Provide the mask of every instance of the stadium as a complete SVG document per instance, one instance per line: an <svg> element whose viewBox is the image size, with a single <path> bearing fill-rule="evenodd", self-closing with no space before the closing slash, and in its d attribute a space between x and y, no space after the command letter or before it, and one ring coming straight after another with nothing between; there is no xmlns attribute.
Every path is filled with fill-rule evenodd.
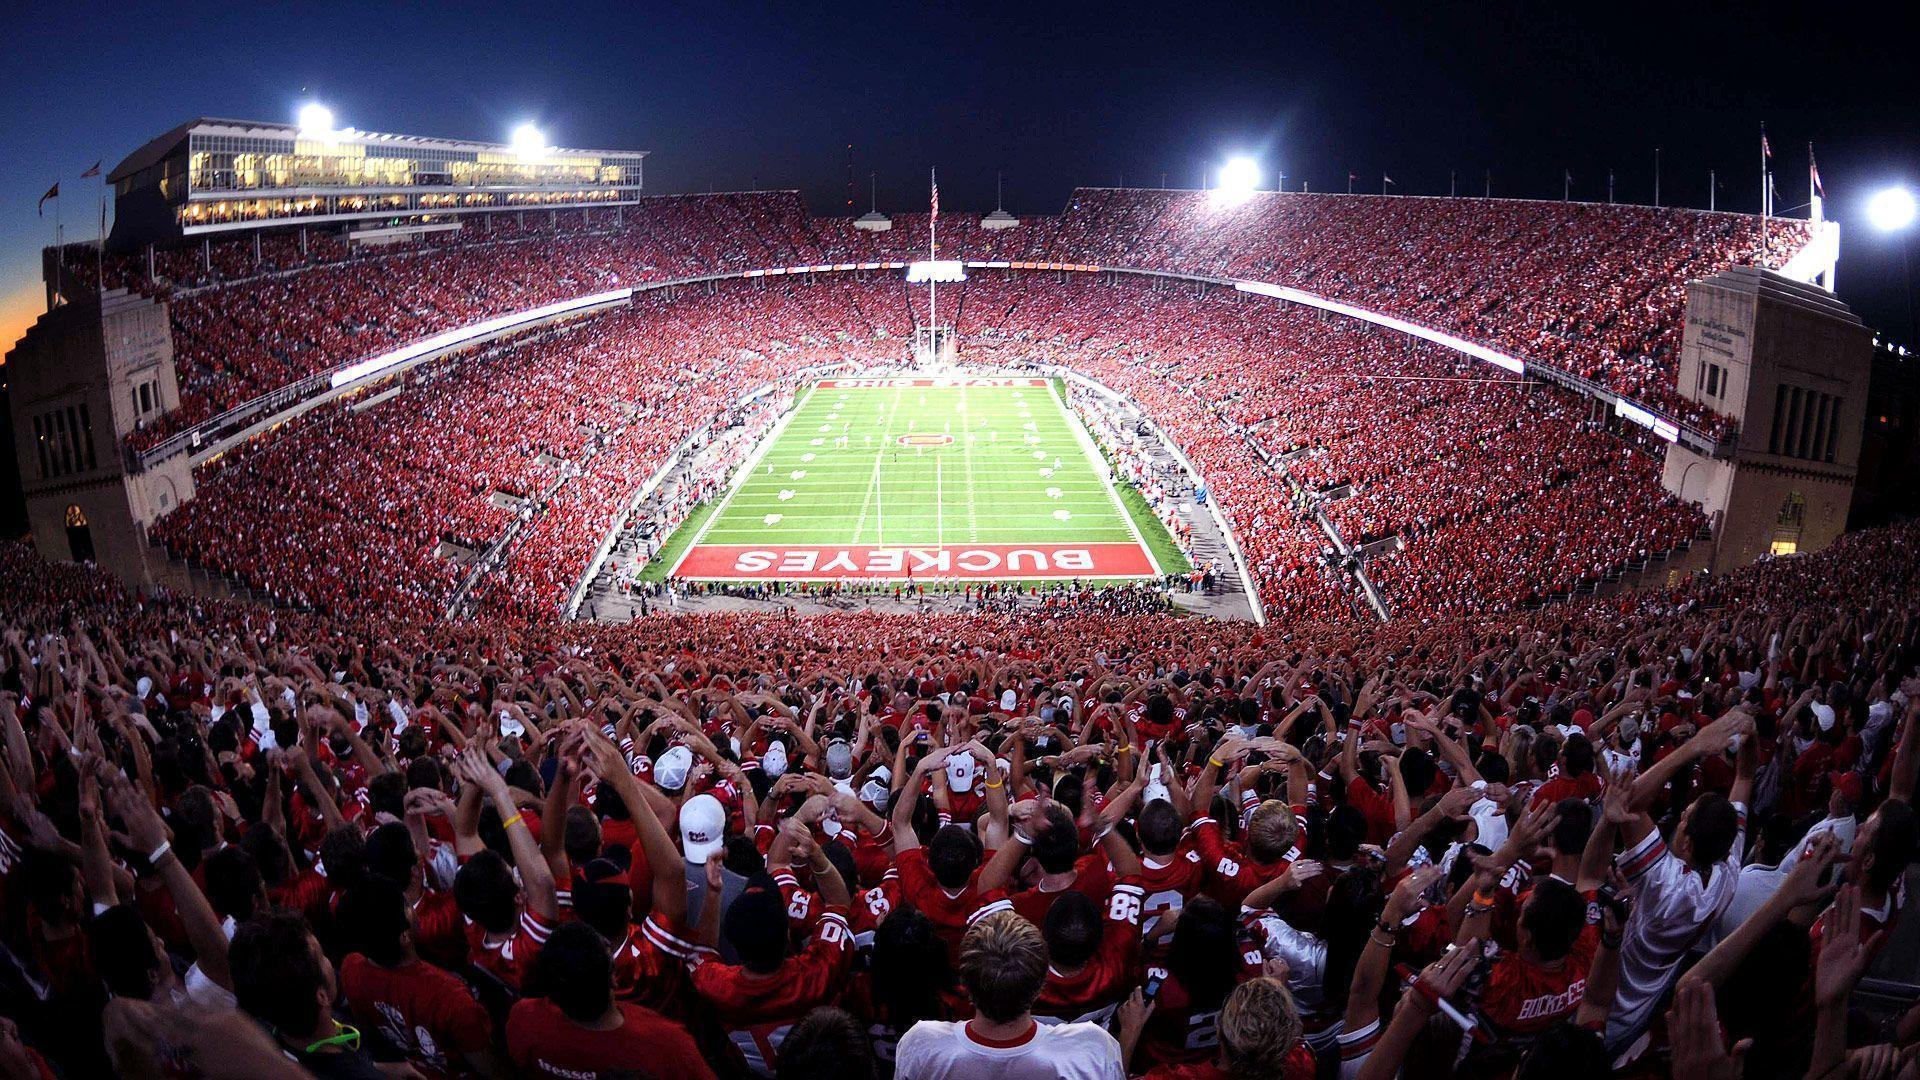
<svg viewBox="0 0 1920 1080"><path fill-rule="evenodd" d="M1080 186L1051 214L942 205L937 172L900 207L823 216L796 190L650 194L644 150L561 149L530 125L500 143L356 130L312 104L293 122L189 118L107 167L112 229L42 252L46 309L5 362L27 537L0 547L0 887L6 892L0 1042L9 1075L814 1076L1910 1075L1920 1059L1920 934L1900 916L1920 826L1920 534L1910 522L1850 530L1879 338L1833 291L1842 240L1809 161L1809 207L1793 215L1561 200L1290 191L1234 160L1197 188Z"/></svg>

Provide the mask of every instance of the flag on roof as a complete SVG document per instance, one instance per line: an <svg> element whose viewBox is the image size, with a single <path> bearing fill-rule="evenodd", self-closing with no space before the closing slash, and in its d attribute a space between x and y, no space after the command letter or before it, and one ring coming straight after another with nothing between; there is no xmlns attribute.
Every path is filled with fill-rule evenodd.
<svg viewBox="0 0 1920 1080"><path fill-rule="evenodd" d="M102 161L97 161L94 165L80 175L80 178L91 178L101 176Z"/></svg>
<svg viewBox="0 0 1920 1080"><path fill-rule="evenodd" d="M37 206L37 214L43 215L44 207L45 203L50 200L55 199L59 196L59 185L55 182L39 200Z"/></svg>

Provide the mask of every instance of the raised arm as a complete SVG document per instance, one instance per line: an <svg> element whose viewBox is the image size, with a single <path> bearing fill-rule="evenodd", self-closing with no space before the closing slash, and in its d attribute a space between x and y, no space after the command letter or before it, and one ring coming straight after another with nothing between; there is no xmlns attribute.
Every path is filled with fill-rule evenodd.
<svg viewBox="0 0 1920 1080"><path fill-rule="evenodd" d="M1428 865L1406 876L1395 888L1355 967L1349 989L1343 1030L1355 1032L1375 1022L1379 1016L1379 999L1389 971L1393 951L1402 925L1425 905L1424 893L1442 875L1438 865Z"/></svg>
<svg viewBox="0 0 1920 1080"><path fill-rule="evenodd" d="M528 909L540 918L551 923L558 918L555 880L536 839L517 808L509 787L496 769L476 750L468 750L455 759L454 770L463 783L474 785L492 802L499 813L513 853Z"/></svg>

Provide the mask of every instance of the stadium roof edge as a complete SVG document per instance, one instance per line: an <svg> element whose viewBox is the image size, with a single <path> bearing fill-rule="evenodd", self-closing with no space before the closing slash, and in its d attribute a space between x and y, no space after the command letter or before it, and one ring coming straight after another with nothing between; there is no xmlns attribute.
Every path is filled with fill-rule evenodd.
<svg viewBox="0 0 1920 1080"><path fill-rule="evenodd" d="M110 184L164 160L194 130L204 128L224 129L223 134L271 133L286 136L298 136L299 129L293 124L210 117L198 117L186 121L142 145L115 166L106 179ZM505 143L341 129L340 141L426 147L512 151L513 147ZM550 152L557 154L601 156L648 156L645 150L614 150L553 147Z"/></svg>

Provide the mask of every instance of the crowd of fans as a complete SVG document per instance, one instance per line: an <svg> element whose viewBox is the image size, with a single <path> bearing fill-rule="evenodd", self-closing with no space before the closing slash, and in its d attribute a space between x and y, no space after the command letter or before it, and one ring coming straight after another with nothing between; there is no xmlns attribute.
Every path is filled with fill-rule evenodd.
<svg viewBox="0 0 1920 1080"><path fill-rule="evenodd" d="M1526 606L1573 593L1691 543L1704 519L1660 487L1659 458L1630 431L1601 431L1578 399L1386 334L1370 333L1220 289L1171 289L1081 276L978 272L952 296L967 362L995 369L1057 363L1123 392L1182 450L1203 481L1201 495L1228 523L1267 615L1284 619L1371 618L1320 520L1353 545L1396 538L1365 564L1393 615L1429 618L1477 608ZM360 614L388 606L417 619L445 610L466 577L461 563L502 540L516 514L525 518L511 544L476 577L473 609L525 619L554 618L641 485L703 424L771 423L777 393L746 414L734 407L743 394L837 364L871 364L902 359L914 325L912 292L891 276L822 275L785 282L730 282L678 295L644 294L632 307L491 349L479 359L424 367L415 387L369 408L329 406L200 470L199 495L160 522L154 533L176 554L296 605ZM1172 481L1122 455L1180 544L1191 539Z"/></svg>
<svg viewBox="0 0 1920 1080"><path fill-rule="evenodd" d="M947 257L1088 263L1255 279L1289 285L1426 324L1573 372L1712 431L1727 424L1673 391L1686 282L1761 256L1757 218L1673 209L1499 200L1264 194L1231 205L1201 192L1079 190L1059 216L1032 216L1011 230L985 231L976 217L949 215L940 232ZM925 255L926 215L897 214L890 232L857 231L847 219L811 218L795 192L650 197L629 208L492 214L407 244L354 247L317 231L286 231L158 251L119 255L104 266L109 283L169 296L182 406L135 436L139 449L261 394L418 339L497 315L620 287L756 268L915 260ZM1781 266L1808 241L1804 223L1776 218L1768 225L1767 265ZM74 273L92 273L93 259L75 257Z"/></svg>
<svg viewBox="0 0 1920 1080"><path fill-rule="evenodd" d="M1920 1009L1853 993L1899 925L1918 828L1912 803L1920 741L1920 526L1847 535L1831 549L1665 590L1396 623L1222 623L1074 605L931 617L659 615L616 627L305 613L123 588L97 572L0 546L0 1029L6 1075L245 1076L1311 1077L1906 1076L1915 1068Z"/></svg>

